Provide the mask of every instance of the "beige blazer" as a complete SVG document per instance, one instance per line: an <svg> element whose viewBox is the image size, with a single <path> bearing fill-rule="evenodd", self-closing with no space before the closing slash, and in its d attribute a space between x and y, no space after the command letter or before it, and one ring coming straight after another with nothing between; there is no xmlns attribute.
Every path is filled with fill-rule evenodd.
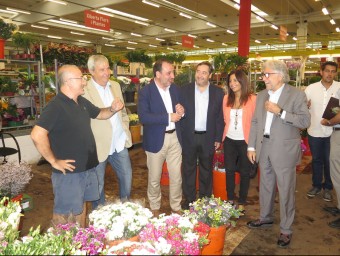
<svg viewBox="0 0 340 256"><path fill-rule="evenodd" d="M109 154L110 149L112 140L112 126L110 120L103 120L91 119L91 126L94 136L96 144L97 149L97 153L99 162L102 162L106 160ZM100 108L105 107L96 88L93 83L93 80L91 79L84 88L85 92L83 96L95 105ZM118 112L119 118L122 123L122 126L126 134L127 138L125 145L126 149L132 146L131 134L129 130L129 118L125 107L120 111ZM110 80L110 87L112 95L116 98L120 98L123 103L124 101L123 97L119 83Z"/></svg>

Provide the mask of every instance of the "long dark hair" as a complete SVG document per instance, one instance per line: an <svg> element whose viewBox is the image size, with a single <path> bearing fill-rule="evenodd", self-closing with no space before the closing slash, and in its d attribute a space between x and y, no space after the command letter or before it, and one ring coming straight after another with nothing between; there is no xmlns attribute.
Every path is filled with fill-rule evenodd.
<svg viewBox="0 0 340 256"><path fill-rule="evenodd" d="M240 83L241 87L240 105L245 105L247 102L251 94L251 91L247 76L243 70L232 70L228 75L227 85L228 93L228 99L227 106L232 108L235 102L235 96L234 92L230 89L229 82L230 76L234 74L238 82Z"/></svg>

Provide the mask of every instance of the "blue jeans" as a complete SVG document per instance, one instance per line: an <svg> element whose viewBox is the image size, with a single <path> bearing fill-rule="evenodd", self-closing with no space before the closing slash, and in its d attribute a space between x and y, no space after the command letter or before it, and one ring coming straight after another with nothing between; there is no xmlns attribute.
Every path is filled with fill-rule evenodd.
<svg viewBox="0 0 340 256"><path fill-rule="evenodd" d="M328 189L332 191L333 187L330 175L330 166L329 162L330 150L330 137L315 137L308 135L308 141L310 148L312 156L312 172L313 170L312 177L313 187L320 189ZM324 178L324 184L322 182Z"/></svg>
<svg viewBox="0 0 340 256"><path fill-rule="evenodd" d="M132 175L131 161L129 156L128 149L124 148L120 153L115 152L111 155L109 155L107 159L97 165L96 170L98 178L99 185L100 199L92 202L92 208L95 209L100 205L103 205L105 202L105 196L104 185L106 165L108 161L115 172L116 172L119 184L119 192L121 201L129 200L131 191Z"/></svg>

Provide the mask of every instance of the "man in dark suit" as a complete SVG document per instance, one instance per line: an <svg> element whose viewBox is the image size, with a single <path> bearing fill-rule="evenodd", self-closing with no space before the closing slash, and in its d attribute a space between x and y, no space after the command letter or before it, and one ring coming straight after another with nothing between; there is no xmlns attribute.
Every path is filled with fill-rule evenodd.
<svg viewBox="0 0 340 256"><path fill-rule="evenodd" d="M179 92L177 86L173 84L174 78L174 67L169 61L161 59L155 62L153 68L154 78L152 82L140 90L138 100L138 113L140 120L143 125L143 147L146 152L147 157L148 177L148 184L147 193L151 209L156 216L160 214L161 198L160 180L164 161L166 160L169 173L170 182L169 189L171 210L175 213L179 213L181 209L182 192L181 185L182 187L181 169L182 155L180 125L179 122L184 114L184 109L179 102Z"/></svg>
<svg viewBox="0 0 340 256"><path fill-rule="evenodd" d="M213 161L214 151L220 147L224 127L222 105L224 94L222 89L209 83L209 79L211 78L213 69L212 65L208 61L197 64L195 76L195 82L187 85L181 88L181 102L186 111L181 123L183 143L183 161L182 165L183 191L185 199L183 208L187 210L190 203L196 200L196 181L197 159L199 164L199 197L210 197L212 193L212 181Z"/></svg>
<svg viewBox="0 0 340 256"><path fill-rule="evenodd" d="M306 96L304 92L287 84L290 79L286 65L283 61L271 60L264 63L263 68L262 78L266 85L266 89L258 93L256 103L255 113L252 121L248 146L248 157L251 162L258 161L260 166L260 218L247 223L248 228L259 228L273 225L273 218L275 195L277 186L279 194L280 210L280 234L277 243L278 247L285 247L289 245L292 237L292 231L291 227L294 220L295 210L296 165L300 163L301 157L300 130L309 127L310 123L310 114L308 110Z"/></svg>

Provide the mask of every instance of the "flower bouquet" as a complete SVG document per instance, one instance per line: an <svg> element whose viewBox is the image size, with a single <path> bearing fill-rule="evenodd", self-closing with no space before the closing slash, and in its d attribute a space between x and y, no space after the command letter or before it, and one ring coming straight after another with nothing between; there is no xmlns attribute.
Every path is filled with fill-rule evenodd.
<svg viewBox="0 0 340 256"><path fill-rule="evenodd" d="M171 254L176 255L198 255L202 247L208 243L207 236L209 232L209 226L203 223L200 223L196 221L191 221L188 217L184 217L177 214L173 214L169 216L162 214L158 219L156 218L151 219L151 223L147 224L145 228L140 232L140 242L148 242L152 244L156 250L157 254L162 255L167 255Z"/></svg>
<svg viewBox="0 0 340 256"><path fill-rule="evenodd" d="M0 247L6 246L7 244L16 240L19 234L18 228L21 215L21 207L19 203L20 202L14 202L10 201L8 197L3 197L0 202Z"/></svg>
<svg viewBox="0 0 340 256"><path fill-rule="evenodd" d="M129 120L129 125L131 126L139 124L139 118L138 114L128 114Z"/></svg>
<svg viewBox="0 0 340 256"><path fill-rule="evenodd" d="M124 202L126 203L109 204L101 207L94 211L89 215L89 219L93 226L97 228L105 228L108 230L106 238L109 241L119 240L124 239L128 239L137 236L144 226L146 226L150 219L153 215L149 209L145 208L138 204L130 202Z"/></svg>

